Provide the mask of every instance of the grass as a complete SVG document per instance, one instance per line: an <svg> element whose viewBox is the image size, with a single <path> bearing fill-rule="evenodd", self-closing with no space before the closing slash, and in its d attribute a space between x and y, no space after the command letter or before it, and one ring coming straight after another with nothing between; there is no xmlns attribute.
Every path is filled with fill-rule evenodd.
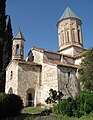
<svg viewBox="0 0 93 120"><path fill-rule="evenodd" d="M39 114L43 111L45 110L42 108L36 107L38 108L25 107L27 108L25 108L20 112L24 114L24 113L33 114L34 115L35 114Z"/></svg>
<svg viewBox="0 0 93 120"><path fill-rule="evenodd" d="M2 120L93 120L93 113L91 113L88 115L82 116L81 118L77 118L69 117L65 115L66 116L52 114L45 116L41 114L45 109L40 108L36 108L26 107L28 108L24 108L22 111L22 114L15 117L12 117L4 119Z"/></svg>

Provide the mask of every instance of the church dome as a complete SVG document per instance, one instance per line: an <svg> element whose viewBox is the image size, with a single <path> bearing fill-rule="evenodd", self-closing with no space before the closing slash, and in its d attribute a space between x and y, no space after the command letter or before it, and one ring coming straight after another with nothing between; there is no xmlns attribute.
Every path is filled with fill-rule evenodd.
<svg viewBox="0 0 93 120"><path fill-rule="evenodd" d="M81 22L81 19L68 7L67 7L58 21L58 23L63 20L65 19L72 18L79 19Z"/></svg>

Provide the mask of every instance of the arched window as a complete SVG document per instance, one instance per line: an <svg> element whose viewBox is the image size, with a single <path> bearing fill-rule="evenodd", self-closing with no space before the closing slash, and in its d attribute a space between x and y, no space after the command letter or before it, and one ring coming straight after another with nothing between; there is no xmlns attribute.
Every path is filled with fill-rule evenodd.
<svg viewBox="0 0 93 120"><path fill-rule="evenodd" d="M13 71L11 71L10 79L14 78L13 77Z"/></svg>
<svg viewBox="0 0 93 120"><path fill-rule="evenodd" d="M11 86L8 92L9 94L13 94L13 90Z"/></svg>
<svg viewBox="0 0 93 120"><path fill-rule="evenodd" d="M19 55L20 53L19 45L17 43L16 48L16 55Z"/></svg>
<svg viewBox="0 0 93 120"><path fill-rule="evenodd" d="M67 89L70 79L70 72L68 72L68 78L66 83L66 87Z"/></svg>
<svg viewBox="0 0 93 120"><path fill-rule="evenodd" d="M73 29L72 34L72 41L75 42L75 33Z"/></svg>
<svg viewBox="0 0 93 120"><path fill-rule="evenodd" d="M67 42L69 42L69 32L67 30Z"/></svg>
<svg viewBox="0 0 93 120"><path fill-rule="evenodd" d="M62 44L64 44L64 33L62 31Z"/></svg>
<svg viewBox="0 0 93 120"><path fill-rule="evenodd" d="M80 44L80 30L78 30L78 41Z"/></svg>

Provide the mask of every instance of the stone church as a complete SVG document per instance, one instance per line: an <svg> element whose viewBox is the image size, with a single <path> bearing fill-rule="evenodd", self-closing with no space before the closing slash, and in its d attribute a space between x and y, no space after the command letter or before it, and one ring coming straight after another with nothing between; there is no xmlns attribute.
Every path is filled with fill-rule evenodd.
<svg viewBox="0 0 93 120"><path fill-rule="evenodd" d="M46 50L41 48L33 47L29 52L25 60L24 57L24 44L25 40L20 30L17 33L13 39L12 52L12 58L9 64L6 69L6 81L5 92L8 93L12 94L13 93L19 95L22 99L25 107L26 106L31 106L44 105L46 100L48 96L49 91L52 87L53 90L60 91L64 94L65 98L69 96L74 97L78 94L79 90L79 87L77 79L78 73L78 68L82 58L82 54L85 50L84 48L83 50L82 30L81 26L82 22L80 18L68 7L67 7L59 20L57 24L58 30L58 35L59 49L57 52Z"/></svg>

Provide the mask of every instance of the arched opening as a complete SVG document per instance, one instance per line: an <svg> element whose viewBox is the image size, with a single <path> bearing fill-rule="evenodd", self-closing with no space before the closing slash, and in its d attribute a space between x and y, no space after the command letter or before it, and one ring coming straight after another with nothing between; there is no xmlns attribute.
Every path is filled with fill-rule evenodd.
<svg viewBox="0 0 93 120"><path fill-rule="evenodd" d="M13 71L11 71L10 79L14 78L13 77Z"/></svg>
<svg viewBox="0 0 93 120"><path fill-rule="evenodd" d="M11 86L8 92L9 94L13 94L13 90Z"/></svg>
<svg viewBox="0 0 93 120"><path fill-rule="evenodd" d="M75 42L75 33L76 32L72 31L72 41Z"/></svg>
<svg viewBox="0 0 93 120"><path fill-rule="evenodd" d="M80 44L80 30L78 30L78 41Z"/></svg>
<svg viewBox="0 0 93 120"><path fill-rule="evenodd" d="M16 55L19 55L20 53L19 45L17 43L16 48Z"/></svg>
<svg viewBox="0 0 93 120"><path fill-rule="evenodd" d="M62 31L62 44L64 44L64 33Z"/></svg>
<svg viewBox="0 0 93 120"><path fill-rule="evenodd" d="M67 42L69 42L69 32L67 30Z"/></svg>
<svg viewBox="0 0 93 120"><path fill-rule="evenodd" d="M28 89L26 93L27 95L26 102L27 100L27 106L29 106L33 107L34 105L35 94L35 90L33 88L29 88L31 89Z"/></svg>

